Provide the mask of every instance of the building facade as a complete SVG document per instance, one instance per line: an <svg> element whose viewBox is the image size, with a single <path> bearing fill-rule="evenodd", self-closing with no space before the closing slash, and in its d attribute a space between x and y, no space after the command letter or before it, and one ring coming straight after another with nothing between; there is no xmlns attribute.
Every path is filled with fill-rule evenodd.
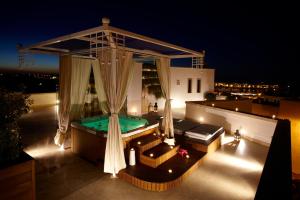
<svg viewBox="0 0 300 200"><path fill-rule="evenodd" d="M176 67L171 67L171 88L172 110L185 110L185 101L200 101L204 99L204 96L207 91L214 91L214 78L215 70L206 68L202 69L198 68ZM142 88L142 64L136 63L132 82L128 89L127 104L129 114L137 115L146 114L149 110L150 103L153 106L157 101L158 110L163 110L165 101L164 98L157 98L153 95L148 93L146 88Z"/></svg>

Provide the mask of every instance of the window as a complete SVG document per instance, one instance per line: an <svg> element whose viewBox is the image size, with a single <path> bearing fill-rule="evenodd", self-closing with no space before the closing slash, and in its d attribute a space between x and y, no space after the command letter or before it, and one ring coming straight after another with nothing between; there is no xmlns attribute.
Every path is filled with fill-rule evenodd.
<svg viewBox="0 0 300 200"><path fill-rule="evenodd" d="M197 79L197 93L201 93L201 79Z"/></svg>
<svg viewBox="0 0 300 200"><path fill-rule="evenodd" d="M188 93L192 93L192 80L190 77L188 80Z"/></svg>

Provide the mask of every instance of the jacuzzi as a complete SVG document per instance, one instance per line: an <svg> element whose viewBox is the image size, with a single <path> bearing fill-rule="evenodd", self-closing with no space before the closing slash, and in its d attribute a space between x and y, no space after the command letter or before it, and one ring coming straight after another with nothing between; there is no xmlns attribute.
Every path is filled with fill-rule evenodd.
<svg viewBox="0 0 300 200"><path fill-rule="evenodd" d="M100 160L104 160L106 140L107 136L108 124L108 115L99 116L81 119L80 121L75 121L71 123L71 144L72 152L78 154L82 157L93 162L97 162ZM119 118L121 129L124 149L127 148L129 143L132 139L155 132L159 125L158 121L154 121L148 120L144 118L133 116L124 116L120 115Z"/></svg>

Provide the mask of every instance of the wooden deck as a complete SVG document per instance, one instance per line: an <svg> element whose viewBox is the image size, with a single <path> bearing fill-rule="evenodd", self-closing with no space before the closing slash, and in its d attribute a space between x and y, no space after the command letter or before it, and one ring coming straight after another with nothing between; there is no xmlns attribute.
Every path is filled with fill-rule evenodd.
<svg viewBox="0 0 300 200"><path fill-rule="evenodd" d="M157 167L158 168L153 168L140 163L134 166L129 166L125 169L119 172L118 177L126 181L131 184L143 189L153 191L164 191L175 187L182 183L183 180L199 166L202 162L202 160L206 153L197 151L191 148L190 149L184 148L187 149L189 154L189 158L183 157L181 155L177 154ZM168 172L172 169L172 173Z"/></svg>
<svg viewBox="0 0 300 200"><path fill-rule="evenodd" d="M175 135L176 141L175 146L170 146L163 142L164 138L157 127L156 127L127 138L123 138L125 158L128 163L130 149L134 147L136 154L136 166L130 166L128 165L126 169L121 170L118 175L118 177L142 189L153 191L164 191L176 187L191 173L201 164L205 155L212 153L220 147L220 133L213 137L210 141L206 142L187 138L182 135ZM72 151L92 162L97 163L104 158L106 139L98 134L93 134L88 130L72 126ZM188 156L178 154L179 149L184 149L188 151ZM151 120L157 124L157 116L151 116L155 119ZM96 151L93 149L99 149Z"/></svg>

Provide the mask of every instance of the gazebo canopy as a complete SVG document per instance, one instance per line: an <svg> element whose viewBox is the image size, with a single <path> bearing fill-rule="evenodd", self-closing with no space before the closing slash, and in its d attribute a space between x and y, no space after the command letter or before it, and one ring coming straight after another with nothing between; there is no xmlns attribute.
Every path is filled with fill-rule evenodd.
<svg viewBox="0 0 300 200"><path fill-rule="evenodd" d="M167 137L164 141L170 145L174 145L175 143L170 93L170 59L191 58L192 62L192 67L199 68L203 67L204 52L199 52L134 33L117 28L109 26L110 19L102 18L102 26L59 37L38 43L27 47L19 48L20 56L30 53L48 53L55 54L60 56L60 91L59 95L61 101L59 105L59 128L54 139L56 144L63 146L68 132L70 121L79 118L83 103L86 90L92 67L95 79L95 83L99 101L105 103L109 109L110 116L109 119L105 154L104 171L114 175L126 167L122 137L118 114L125 101L129 84L133 76L133 58L139 57L141 58L154 57L156 61L158 75L160 82L163 95L166 100L165 103L162 126ZM20 58L20 63L25 59Z"/></svg>
<svg viewBox="0 0 300 200"><path fill-rule="evenodd" d="M116 48L121 48L125 50L133 52L135 57L166 57L171 59L188 58L192 58L192 67L198 68L202 68L203 66L204 51L199 52L182 47L162 41L138 34L114 27L109 26L109 19L105 18L102 21L102 26L97 27L62 36L44 41L25 47L19 48L20 54L25 53L43 53L61 55L65 55L67 54L72 55L96 57L100 49L115 47Z"/></svg>

